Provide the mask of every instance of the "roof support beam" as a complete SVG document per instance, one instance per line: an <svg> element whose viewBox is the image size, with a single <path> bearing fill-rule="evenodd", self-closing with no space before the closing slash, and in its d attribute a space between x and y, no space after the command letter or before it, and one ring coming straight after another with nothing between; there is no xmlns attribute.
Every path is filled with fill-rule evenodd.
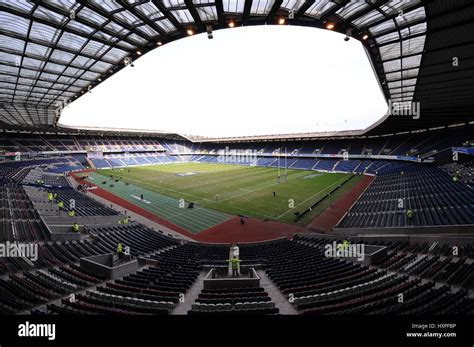
<svg viewBox="0 0 474 347"><path fill-rule="evenodd" d="M305 2L299 9L295 14L295 19L298 19L303 16L308 9L314 4L315 0L306 0Z"/></svg>
<svg viewBox="0 0 474 347"><path fill-rule="evenodd" d="M399 12L397 10L396 12L392 14L378 20L362 28L362 29L367 30L382 23L387 21L388 20L392 20L399 16ZM405 14L412 11L424 6L423 2L419 2L421 3L416 3L415 5L405 8L403 11Z"/></svg>
<svg viewBox="0 0 474 347"><path fill-rule="evenodd" d="M451 25L440 27L435 30L434 29L429 31L429 34L431 34L446 30L460 26L472 23L472 19L468 19L463 21L462 21L455 24L456 25ZM427 35L427 32L421 32L423 33L418 33L413 35L401 38L402 41L405 40ZM377 45L380 47L388 45L395 43L396 43L400 40L392 40Z"/></svg>
<svg viewBox="0 0 474 347"><path fill-rule="evenodd" d="M227 28L226 27L226 22L223 7L223 0L216 0L215 7L216 5L216 10L218 18L219 25L221 29Z"/></svg>
<svg viewBox="0 0 474 347"><path fill-rule="evenodd" d="M113 16L108 12L104 10L100 7L97 5L91 5L91 3L85 0L77 0L80 4L108 19L112 22L113 22L122 27L128 31L142 38L147 41L151 41L151 38L144 34L138 31L132 26L120 20ZM125 35L129 37L129 34ZM136 45L136 43L133 44Z"/></svg>
<svg viewBox="0 0 474 347"><path fill-rule="evenodd" d="M12 85L11 89L15 88L14 87L13 85L17 84L19 86L27 87L31 87L31 83L17 82L10 82L4 81L6 82L1 82L10 85ZM60 83L59 83L54 84L60 88L55 88L51 87L50 89L54 91L64 91L64 89L66 89L70 87L71 86L66 84ZM3 72L1 73L0 74L0 79L4 76L12 77L16 77L18 75L10 73ZM41 80L39 81L53 83L50 81L48 81L44 79L39 79ZM0 65L4 65L5 64L0 64ZM63 86L62 88L59 86Z"/></svg>
<svg viewBox="0 0 474 347"><path fill-rule="evenodd" d="M242 23L244 26L248 24L248 22L252 5L253 0L245 0L244 9L242 17Z"/></svg>
<svg viewBox="0 0 474 347"><path fill-rule="evenodd" d="M416 25L421 24L426 22L426 17L425 19L424 17L417 20L407 23L398 26L398 28L395 26L391 29L383 31L375 35L371 35L371 38L374 39L384 36L388 34L391 34L399 30L403 30L403 29L411 27Z"/></svg>
<svg viewBox="0 0 474 347"><path fill-rule="evenodd" d="M283 2L283 0L275 0L275 1L267 16L266 21L267 24L272 23L279 9L280 9Z"/></svg>
<svg viewBox="0 0 474 347"><path fill-rule="evenodd" d="M193 0L184 0L185 3L194 20L195 23L200 31L204 31L205 29L198 12L195 7L192 1Z"/></svg>
<svg viewBox="0 0 474 347"><path fill-rule="evenodd" d="M24 43L24 45L19 64L19 68L17 77L14 89L13 90L13 100L15 99L15 95L17 90L18 82L20 78L21 74L21 71L23 67L23 62L25 55L27 47L27 41L30 35L33 22L33 19L30 19L30 21L27 32L26 36L26 40ZM32 12L34 12L38 6L39 5L35 4L32 9Z"/></svg>
<svg viewBox="0 0 474 347"><path fill-rule="evenodd" d="M454 48L463 46L471 44L474 44L474 39L469 41L455 44L443 47L441 47L434 49L429 49L431 50L426 49L422 52L415 53L404 55L403 58L407 58L417 56L421 54L428 54L440 51L453 49ZM401 59L398 57L395 58L391 58L381 61L381 63L389 62ZM386 72L389 73L391 72Z"/></svg>
<svg viewBox="0 0 474 347"><path fill-rule="evenodd" d="M23 56L24 57L47 63L51 63L59 65L64 65L65 63L59 60L55 59L51 59L48 61L43 57L34 54L28 53L24 53ZM79 70L85 70L100 74L104 72L94 69L87 69L82 66L77 65L79 64L72 64L71 66ZM16 55L22 54L20 52L10 49L0 48L0 52L9 54ZM83 56L89 59L94 60L98 60L94 57L86 55L78 54L78 56ZM113 65L116 63L108 61L102 60L100 61L105 62ZM33 41L25 41L25 47L29 42L34 43ZM52 70L48 73L57 74L57 72ZM53 47L44 46L53 49ZM74 54L72 50L71 54ZM35 69L31 71L36 71Z"/></svg>
<svg viewBox="0 0 474 347"><path fill-rule="evenodd" d="M94 24L90 21L86 21L77 16L74 20L81 24L96 30L100 30L108 35L119 39L119 41L123 41L135 47L136 43L128 39L126 35L122 35L117 33L98 24ZM50 21L35 17L34 21L39 23L53 27L59 30L63 30L70 33L84 38L88 38L89 36L80 31L69 27L56 25ZM53 6L48 3L37 0L32 0L33 2L38 3L43 7L57 14L67 17L70 15L68 12L62 11L56 7ZM103 44L110 45L110 41L96 37L92 39ZM28 19L30 15L19 12L15 13L14 14ZM123 50L130 50L122 46L118 47ZM4 9L0 4L0 9L4 11Z"/></svg>
<svg viewBox="0 0 474 347"><path fill-rule="evenodd" d="M345 6L351 1L349 0L340 0L338 4L332 8L322 15L319 19L324 22L326 20L333 15L339 10Z"/></svg>
<svg viewBox="0 0 474 347"><path fill-rule="evenodd" d="M345 21L351 23L355 20L363 16L376 9L377 8L379 8L388 2L390 0L381 0L383 1L379 1L368 6L368 7L361 11L356 13L353 15L346 18L345 17Z"/></svg>
<svg viewBox="0 0 474 347"><path fill-rule="evenodd" d="M7 108L3 107L4 113L8 114L8 115L12 120L14 119L17 125L18 124L22 124L16 116L17 115L13 115ZM10 124L13 124L15 123L12 123L10 120ZM13 103L11 106L13 107ZM3 119L3 121L5 120L7 119Z"/></svg>
<svg viewBox="0 0 474 347"><path fill-rule="evenodd" d="M457 73L464 71L466 72L469 71L474 70L474 67L461 68L457 67L459 68L449 70L445 70L445 71L427 74L421 74L423 75L418 74L417 76L403 78L399 79L391 80L387 80L387 83L399 82L400 81L409 79L414 78L428 77L439 76L448 74ZM412 70L405 68L407 69L398 70L398 72L403 71ZM445 65L450 63L450 61L448 62L444 62ZM436 64L436 65L440 65L443 63L438 63L440 64ZM424 67L428 67L425 64ZM403 77L403 72L402 75Z"/></svg>
<svg viewBox="0 0 474 347"><path fill-rule="evenodd" d="M140 19L154 30L158 32L160 35L165 36L166 34L161 27L159 27L156 23L152 21L141 13L136 10L135 7L128 4L127 1L121 0L119 0L119 3L130 12L134 15Z"/></svg>
<svg viewBox="0 0 474 347"><path fill-rule="evenodd" d="M178 21L169 11L163 4L160 0L152 0L152 2L165 16L180 33L184 33L185 31L182 25Z"/></svg>

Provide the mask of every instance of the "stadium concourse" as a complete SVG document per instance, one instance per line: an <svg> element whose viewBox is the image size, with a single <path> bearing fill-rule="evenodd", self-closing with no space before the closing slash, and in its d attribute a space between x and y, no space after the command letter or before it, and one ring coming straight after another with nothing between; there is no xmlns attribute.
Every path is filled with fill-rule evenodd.
<svg viewBox="0 0 474 347"><path fill-rule="evenodd" d="M95 315L297 315L472 315L474 311L474 134L474 2L469 0L289 1L231 1L0 1L0 313L11 315ZM209 138L176 132L65 127L60 124L65 99L73 103L112 76L152 50L190 35L230 27L262 24L297 25L337 31L348 40L360 40L388 106L418 105L422 114L403 116L391 109L374 124L363 130ZM140 333L156 332L157 324L151 329L140 328Z"/></svg>

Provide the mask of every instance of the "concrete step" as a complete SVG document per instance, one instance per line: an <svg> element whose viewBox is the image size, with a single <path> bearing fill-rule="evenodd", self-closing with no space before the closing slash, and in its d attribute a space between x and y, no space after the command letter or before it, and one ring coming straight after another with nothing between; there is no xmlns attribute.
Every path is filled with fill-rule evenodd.
<svg viewBox="0 0 474 347"><path fill-rule="evenodd" d="M279 310L279 313L283 315L298 315L297 310L293 306L277 287L266 274L264 270L256 270L261 279L260 284L268 294L272 301Z"/></svg>
<svg viewBox="0 0 474 347"><path fill-rule="evenodd" d="M189 290L185 293L184 302L179 302L175 309L170 313L173 315L186 315L191 309L193 304L196 300L201 292L204 286L203 281L208 272L202 271L194 283Z"/></svg>

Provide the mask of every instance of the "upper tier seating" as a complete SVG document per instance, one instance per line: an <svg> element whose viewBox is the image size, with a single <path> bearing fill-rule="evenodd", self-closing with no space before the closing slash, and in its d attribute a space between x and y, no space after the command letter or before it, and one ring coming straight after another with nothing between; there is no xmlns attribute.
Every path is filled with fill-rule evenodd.
<svg viewBox="0 0 474 347"><path fill-rule="evenodd" d="M365 228L448 225L470 224L474 223L474 192L468 186L461 182L454 182L450 176L436 167L423 167L417 170L379 175L340 222L337 227L344 228ZM406 212L409 208L414 211L414 217L409 219Z"/></svg>

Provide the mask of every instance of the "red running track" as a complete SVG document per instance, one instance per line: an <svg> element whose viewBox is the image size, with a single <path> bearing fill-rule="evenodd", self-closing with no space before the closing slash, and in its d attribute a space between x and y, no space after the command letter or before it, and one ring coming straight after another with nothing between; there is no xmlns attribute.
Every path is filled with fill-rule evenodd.
<svg viewBox="0 0 474 347"><path fill-rule="evenodd" d="M297 233L307 233L311 231L306 228L279 222L268 221L252 218L244 218L244 224L242 225L239 217L235 217L223 223L219 224L196 235L195 234L195 239L202 242L222 243L247 242L253 242L270 240L285 237L289 237Z"/></svg>
<svg viewBox="0 0 474 347"><path fill-rule="evenodd" d="M322 230L326 232L331 232L333 228L349 209L370 184L375 179L371 176L363 176L363 178L350 190L346 192L336 201L327 208L309 224L307 226L308 228L313 229Z"/></svg>

